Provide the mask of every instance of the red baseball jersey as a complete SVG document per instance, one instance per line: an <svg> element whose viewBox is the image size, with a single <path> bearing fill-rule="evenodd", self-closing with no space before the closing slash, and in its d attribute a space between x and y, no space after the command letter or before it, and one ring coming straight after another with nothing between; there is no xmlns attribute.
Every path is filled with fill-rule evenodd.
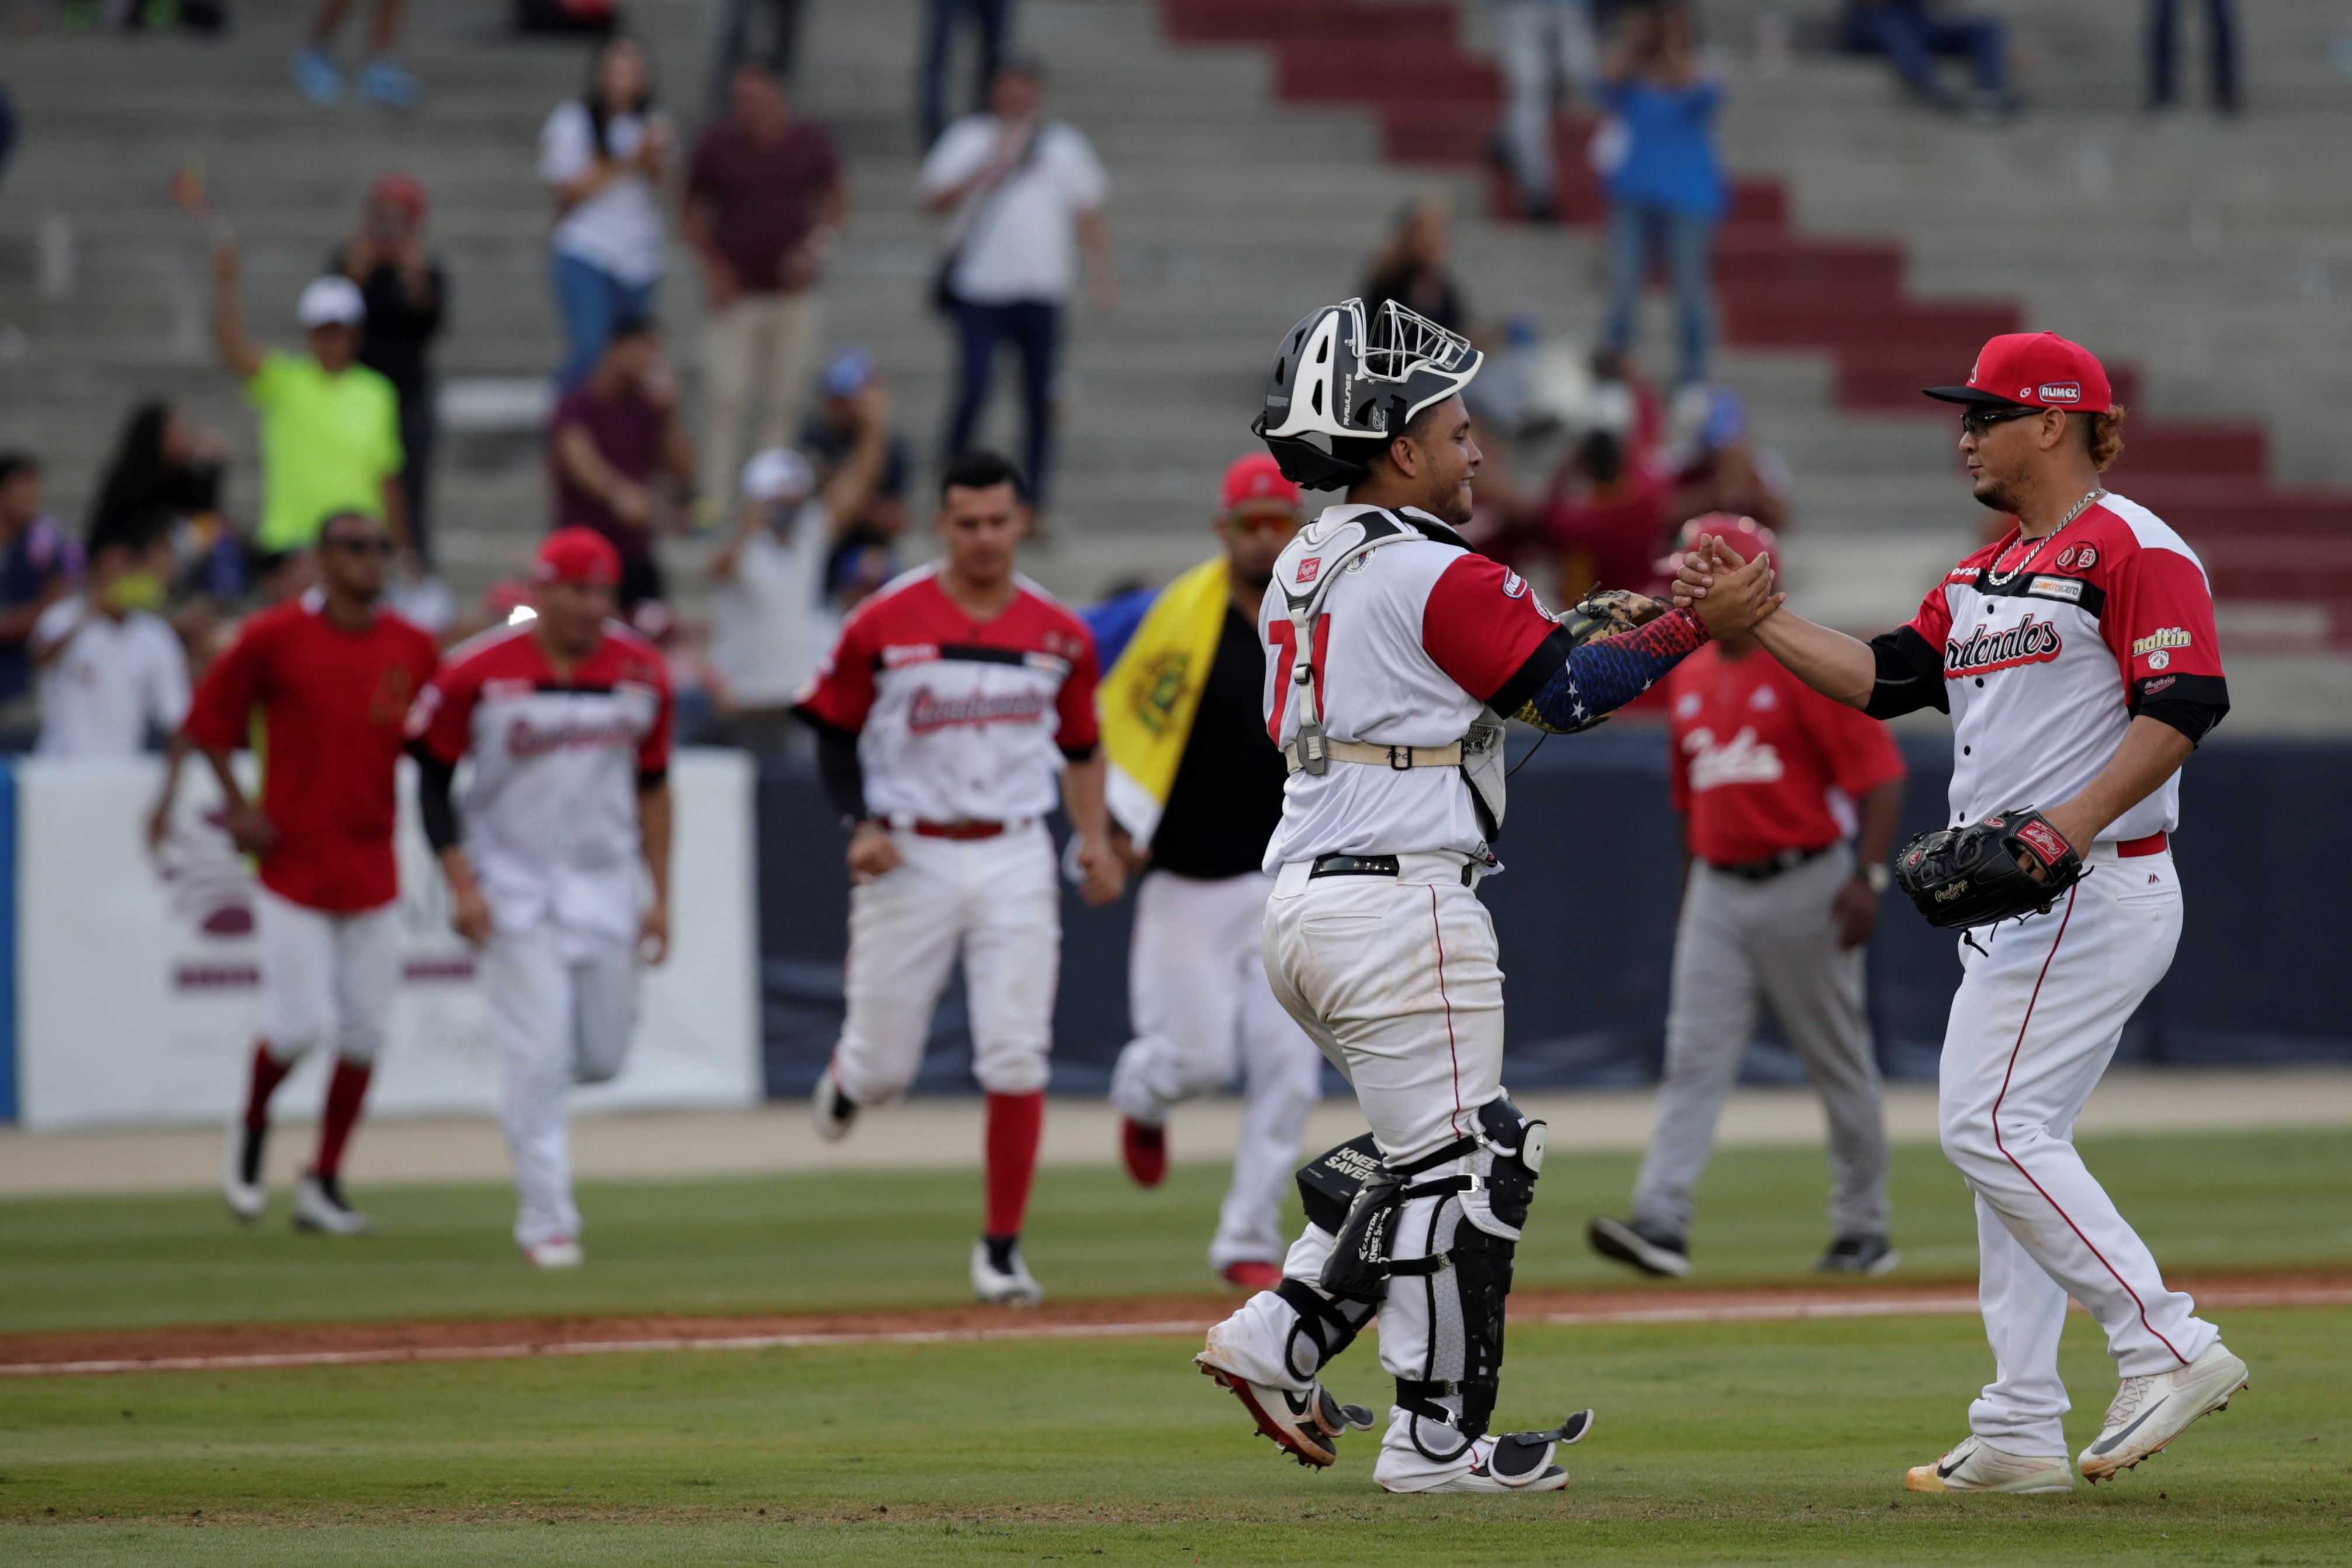
<svg viewBox="0 0 2352 1568"><path fill-rule="evenodd" d="M1955 826L2013 808L2057 805L2081 791L2111 761L2138 705L2169 693L2227 704L2211 595L2200 562L2176 532L2144 507L2112 494L2053 535L2029 545L2014 531L1961 562L1928 594L1907 629L1941 658L1945 702L1953 721L1956 750L1949 802ZM2099 834L2101 840L2132 840L2179 826L2178 773Z"/></svg>
<svg viewBox="0 0 2352 1568"><path fill-rule="evenodd" d="M1735 660L1711 642L1686 658L1664 681L1669 715L1671 804L1686 820L1690 847L1698 858L1718 865L1736 865L1831 845L1851 831L1852 804L1877 784L1903 777L1906 770L1892 737L1881 722L1811 689L1760 649Z"/></svg>
<svg viewBox="0 0 2352 1568"><path fill-rule="evenodd" d="M261 763L260 808L278 829L278 840L258 864L262 885L293 902L335 914L377 908L398 896L395 857L396 774L407 710L439 663L437 647L429 634L390 611L379 609L363 631L337 626L324 615L324 595L316 590L248 618L236 639L209 668L194 696L184 730L196 745L223 752L250 743Z"/></svg>
<svg viewBox="0 0 2352 1568"><path fill-rule="evenodd" d="M665 659L651 643L614 621L593 650L567 674L560 677L527 626L494 630L461 646L416 701L408 730L435 758L452 764L470 754L473 770L457 804L468 858L500 930L520 930L551 920L563 929L625 940L635 937L642 900L637 792L667 773L675 722L672 690Z"/></svg>
<svg viewBox="0 0 2352 1568"><path fill-rule="evenodd" d="M1046 815L1056 803L1058 776L1066 756L1088 754L1097 743L1096 653L1085 623L1025 577L1004 610L985 622L976 620L949 595L929 566L904 574L857 607L827 660L798 700L798 709L817 721L858 733L867 808L876 816L900 821L1007 821Z"/></svg>

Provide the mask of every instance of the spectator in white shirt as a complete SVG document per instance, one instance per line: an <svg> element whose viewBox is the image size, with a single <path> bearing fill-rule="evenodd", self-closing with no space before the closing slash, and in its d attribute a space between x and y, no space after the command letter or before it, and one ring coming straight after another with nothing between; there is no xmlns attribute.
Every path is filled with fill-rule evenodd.
<svg viewBox="0 0 2352 1568"><path fill-rule="evenodd" d="M566 338L566 357L558 379L561 387L573 386L592 370L615 321L649 317L653 291L661 273L664 230L655 191L668 164L674 140L669 121L654 108L651 67L643 45L629 35L614 33L594 53L585 96L561 105L547 119L541 136L540 176L555 193L558 216L552 237L554 291Z"/></svg>
<svg viewBox="0 0 2352 1568"><path fill-rule="evenodd" d="M953 317L960 353L958 384L946 434L946 459L968 449L988 395L997 347L1010 339L1021 357L1025 419L1024 468L1034 507L1043 514L1049 498L1055 379L1065 303L1076 287L1082 250L1096 309L1116 308L1116 279L1109 237L1103 215L1109 183L1087 137L1066 123L1045 120L1042 68L1032 59L1006 63L992 83L991 110L950 125L925 161L918 188L927 211L952 216L940 276L941 302Z"/></svg>
<svg viewBox="0 0 2352 1568"><path fill-rule="evenodd" d="M719 702L730 741L752 751L774 751L790 744L799 726L788 710L839 635L840 619L825 595L826 563L850 521L857 517L882 475L890 447L889 395L877 379L856 394L859 417L857 441L821 489L810 461L790 447L771 448L755 455L742 472L740 523L735 535L711 558L711 660L720 679Z"/></svg>
<svg viewBox="0 0 2352 1568"><path fill-rule="evenodd" d="M165 584L156 558L163 543L139 553L122 542L102 545L91 557L85 590L53 604L37 621L29 642L37 675L42 723L36 753L47 757L108 758L136 756L156 739L177 731L191 699L185 656L176 632L150 607L163 603Z"/></svg>

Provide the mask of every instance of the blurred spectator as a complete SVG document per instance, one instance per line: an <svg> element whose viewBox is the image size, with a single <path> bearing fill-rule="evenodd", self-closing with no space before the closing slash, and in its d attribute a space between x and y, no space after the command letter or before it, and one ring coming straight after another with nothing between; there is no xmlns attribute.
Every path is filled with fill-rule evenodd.
<svg viewBox="0 0 2352 1568"><path fill-rule="evenodd" d="M1414 199L1399 213L1387 244L1375 258L1361 291L1369 316L1391 299L1446 329L1468 335L1468 307L1450 268L1450 205L1443 196L1428 195Z"/></svg>
<svg viewBox="0 0 2352 1568"><path fill-rule="evenodd" d="M385 377L356 362L366 307L358 286L341 274L316 278L302 290L296 311L310 352L299 354L259 348L244 332L240 295L241 258L234 244L225 241L215 249L215 345L221 361L243 378L247 400L259 413L264 486L263 510L256 542L271 552L309 549L327 516L347 510L383 519L403 551L413 553L400 477L404 459L399 435L396 394Z"/></svg>
<svg viewBox="0 0 2352 1568"><path fill-rule="evenodd" d="M854 346L839 353L828 366L821 384L822 398L803 426L799 448L815 464L817 486L826 488L866 438L872 426L874 408L894 409L895 399L876 400L865 395L868 389L886 387L878 367L868 351ZM841 519L841 541L835 557L866 541L891 547L904 534L908 518L907 497L913 459L905 438L892 426L881 431L884 448L882 468L859 504Z"/></svg>
<svg viewBox="0 0 2352 1568"><path fill-rule="evenodd" d="M2007 83L2007 34L2002 21L1990 15L1951 16L1943 15L1937 0L1848 0L1843 20L1843 46L1853 53L1883 53L1906 88L1923 101L1944 110L1968 110L1993 119L2014 113L2018 104ZM1938 79L1937 57L1956 57L1969 61L1972 86L1967 96L1955 94Z"/></svg>
<svg viewBox="0 0 2352 1568"><path fill-rule="evenodd" d="M123 427L90 513L86 537L92 551L118 542L142 552L160 539L170 542L172 582L180 592L226 598L241 595L250 581L244 542L218 510L226 455L225 445L215 434L194 427L163 401L152 400L136 407Z"/></svg>
<svg viewBox="0 0 2352 1568"><path fill-rule="evenodd" d="M1750 437L1743 401L1729 387L1685 386L1675 399L1673 433L1666 450L1674 486L1664 521L1671 526L1710 512L1745 516L1778 532L1788 525L1790 477L1785 464L1775 452L1757 447Z"/></svg>
<svg viewBox="0 0 2352 1568"><path fill-rule="evenodd" d="M969 15L977 32L973 102L976 110L987 101L1003 62L1010 32L1013 0L927 0L927 27L918 87L918 111L923 148L934 149L948 121L946 75L955 33L963 16Z"/></svg>
<svg viewBox="0 0 2352 1568"><path fill-rule="evenodd" d="M703 353L706 389L704 504L723 514L738 475L747 418L756 420L755 446L781 447L799 425L822 343L823 310L818 284L824 260L846 214L846 187L834 139L819 122L796 118L776 73L747 60L732 73L729 116L705 131L694 151L683 208L683 231L702 263L706 304Z"/></svg>
<svg viewBox="0 0 2352 1568"><path fill-rule="evenodd" d="M1543 531L1559 559L1559 603L1572 603L1594 587L1642 591L1650 585L1664 533L1668 488L1664 477L1630 450L1624 429L1595 428L1586 433L1561 468L1546 508Z"/></svg>
<svg viewBox="0 0 2352 1568"><path fill-rule="evenodd" d="M594 365L615 321L647 316L662 265L663 227L655 193L669 161L674 137L667 119L655 109L650 62L643 45L632 36L614 33L593 53L585 95L558 106L545 121L541 137L540 176L555 191L558 216L552 237L554 291L566 338L566 356L557 379L563 389L575 385Z"/></svg>
<svg viewBox="0 0 2352 1568"><path fill-rule="evenodd" d="M514 0L512 15L514 27L525 33L569 36L610 34L618 21L614 0Z"/></svg>
<svg viewBox="0 0 2352 1568"><path fill-rule="evenodd" d="M2240 105L2236 54L2235 0L2202 0L2210 95L2213 108L2225 114L2235 114ZM2152 110L2169 108L2176 100L2175 53L2180 0L2149 0L2147 26L2149 59L2148 107Z"/></svg>
<svg viewBox="0 0 2352 1568"><path fill-rule="evenodd" d="M358 360L390 381L396 395L398 429L404 456L401 477L410 537L421 561L431 561L431 542L427 505L436 424L428 353L432 341L441 332L446 310L447 287L444 270L424 243L428 204L423 184L411 175L392 172L379 177L368 189L356 232L329 259L329 268L360 285L365 308Z"/></svg>
<svg viewBox="0 0 2352 1568"><path fill-rule="evenodd" d="M1646 460L1664 439L1665 410L1660 397L1625 350L1605 347L1594 350L1590 362L1591 381L1585 395L1589 406L1575 422L1583 426L1601 425L1624 436L1629 452L1638 460Z"/></svg>
<svg viewBox="0 0 2352 1568"><path fill-rule="evenodd" d="M0 453L0 706L18 701L30 692L32 666L26 645L38 617L70 591L82 570L82 550L65 527L44 509L40 467L31 457L16 453Z"/></svg>
<svg viewBox="0 0 2352 1568"><path fill-rule="evenodd" d="M1010 340L1020 354L1026 423L1023 458L1033 506L1042 518L1050 498L1054 389L1066 301L1077 281L1078 252L1083 247L1095 306L1106 313L1117 304L1114 260L1103 212L1108 180L1086 135L1066 123L1045 120L1043 68L1034 61L1015 59L1000 69L992 87L992 110L959 121L941 137L923 164L919 189L928 212L953 215L941 279L959 337L958 383L942 458L967 451L988 395L998 346Z"/></svg>
<svg viewBox="0 0 2352 1568"><path fill-rule="evenodd" d="M728 110L734 73L745 63L757 65L782 82L792 82L795 74L799 29L803 0L722 0L716 65L710 84L709 111L714 118ZM765 38L755 45L753 35L761 30L758 13L766 16Z"/></svg>
<svg viewBox="0 0 2352 1568"><path fill-rule="evenodd" d="M39 675L41 729L37 752L42 756L83 758L131 757L177 729L189 705L186 658L177 636L156 611L163 604L165 586L157 566L163 551L160 541L142 552L117 542L93 552L84 590L52 605L37 618L29 648Z"/></svg>
<svg viewBox="0 0 2352 1568"><path fill-rule="evenodd" d="M390 108L411 109L421 100L421 89L415 77L394 58L405 0L370 0L369 54L355 83L359 94L366 100ZM311 102L323 107L341 102L346 85L332 55L336 36L356 0L319 0L306 45L293 58L291 71L296 85Z"/></svg>
<svg viewBox="0 0 2352 1568"><path fill-rule="evenodd" d="M548 456L555 503L551 527L585 526L611 540L623 557L622 606L634 616L639 605L663 598L663 584L654 551L657 530L676 514L656 491L656 481L667 479L677 493L691 495L695 471L692 447L677 416L675 381L662 359L658 332L646 318L625 318L615 324L590 374L560 400L551 417Z"/></svg>
<svg viewBox="0 0 2352 1568"><path fill-rule="evenodd" d="M16 141L16 120L13 101L5 85L0 85L0 179L4 179Z"/></svg>
<svg viewBox="0 0 2352 1568"><path fill-rule="evenodd" d="M840 618L827 601L825 570L846 519L856 515L879 476L887 455L889 412L887 394L877 384L859 395L869 405L859 444L822 489L815 470L800 453L781 447L759 453L745 468L738 532L711 560L711 658L723 681L721 695L727 737L732 743L761 752L781 749L798 727L788 708L839 635Z"/></svg>
<svg viewBox="0 0 2352 1568"><path fill-rule="evenodd" d="M1651 267L1663 258L1673 289L1679 322L1677 384L1705 381L1710 337L1708 289L1713 230L1727 206L1726 188L1713 145L1711 122L1721 100L1721 82L1698 64L1692 15L1682 0L1663 0L1660 5L1628 12L1621 47L1612 61L1602 96L1620 128L1619 156L1607 174L1611 301L1603 337L1607 347L1624 353L1634 342L1639 307Z"/></svg>
<svg viewBox="0 0 2352 1568"><path fill-rule="evenodd" d="M1536 222L1557 220L1558 180L1554 159L1555 110L1560 102L1594 97L1600 68L1591 0L1494 0L1496 58L1504 78L1506 95L1500 134L1504 162L1517 186L1521 213Z"/></svg>

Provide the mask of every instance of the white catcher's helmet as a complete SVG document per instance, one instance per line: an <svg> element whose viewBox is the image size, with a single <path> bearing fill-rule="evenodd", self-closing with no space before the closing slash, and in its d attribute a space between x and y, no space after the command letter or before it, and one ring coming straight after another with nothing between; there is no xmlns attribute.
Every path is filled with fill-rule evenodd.
<svg viewBox="0 0 2352 1568"><path fill-rule="evenodd" d="M1284 338L1266 388L1263 411L1250 427L1270 448L1286 477L1308 489L1328 489L1352 485L1366 476L1370 457L1424 409L1463 390L1479 370L1484 356L1464 338L1391 300L1369 315L1360 297L1337 305L1319 308L1297 322Z"/></svg>

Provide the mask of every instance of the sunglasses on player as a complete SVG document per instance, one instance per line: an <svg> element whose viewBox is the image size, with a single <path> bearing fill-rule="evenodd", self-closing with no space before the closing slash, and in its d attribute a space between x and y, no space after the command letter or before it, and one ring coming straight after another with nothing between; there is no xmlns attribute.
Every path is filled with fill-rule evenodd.
<svg viewBox="0 0 2352 1568"><path fill-rule="evenodd" d="M1296 531L1301 524L1301 520L1290 510L1272 508L1261 508L1252 510L1244 510L1229 513L1226 521L1235 531L1247 534L1265 530L1287 534Z"/></svg>
<svg viewBox="0 0 2352 1568"><path fill-rule="evenodd" d="M2042 408L2028 406L1997 407L1976 406L1964 409L1960 416L1960 426L1966 434L1980 437L1993 426L2044 412Z"/></svg>
<svg viewBox="0 0 2352 1568"><path fill-rule="evenodd" d="M363 536L353 538L331 538L322 542L323 547L358 555L392 555L394 549L392 541L381 536Z"/></svg>

